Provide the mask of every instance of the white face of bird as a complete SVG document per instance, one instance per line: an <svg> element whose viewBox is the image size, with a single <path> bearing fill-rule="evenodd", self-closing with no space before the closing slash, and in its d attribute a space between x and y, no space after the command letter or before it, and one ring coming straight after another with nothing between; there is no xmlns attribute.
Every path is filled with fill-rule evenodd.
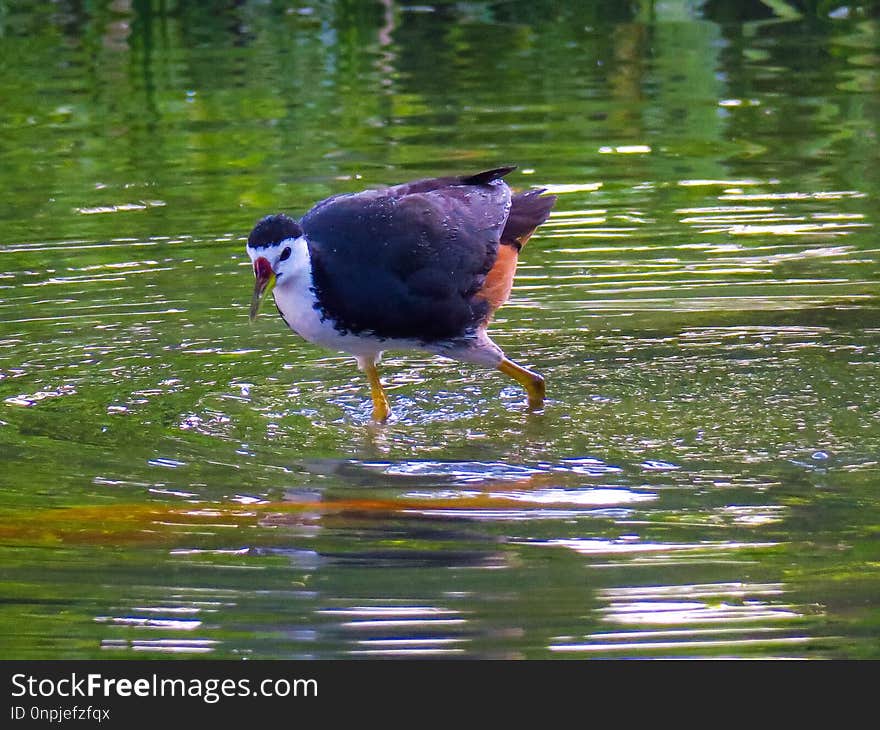
<svg viewBox="0 0 880 730"><path fill-rule="evenodd" d="M294 285L308 270L308 251L305 238L301 236L297 238L289 238L274 244L255 247L247 246L247 252L252 262L255 278L255 285L250 308L250 318L252 322L257 317L262 302L275 287Z"/></svg>

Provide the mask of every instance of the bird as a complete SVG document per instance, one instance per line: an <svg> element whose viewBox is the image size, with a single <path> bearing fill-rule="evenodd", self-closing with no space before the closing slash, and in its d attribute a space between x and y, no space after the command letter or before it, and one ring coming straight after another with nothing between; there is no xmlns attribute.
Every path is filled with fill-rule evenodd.
<svg viewBox="0 0 880 730"><path fill-rule="evenodd" d="M535 230L548 219L557 197L540 188L514 194L504 179L517 166L504 166L468 175L427 178L387 187L337 195L318 202L299 221L283 213L268 215L255 224L245 244L256 277L248 316L253 323L270 291L281 317L290 329L313 344L353 355L370 385L373 421L384 423L392 413L377 367L385 350L416 350L499 371L517 381L526 391L530 411L544 408L545 384L543 376L512 361L486 332L493 315L509 298L520 252Z"/></svg>

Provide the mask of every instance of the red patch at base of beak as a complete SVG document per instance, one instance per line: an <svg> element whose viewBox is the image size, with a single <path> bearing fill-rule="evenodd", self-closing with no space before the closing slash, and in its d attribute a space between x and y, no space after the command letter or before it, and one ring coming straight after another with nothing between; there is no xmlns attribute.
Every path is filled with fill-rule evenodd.
<svg viewBox="0 0 880 730"><path fill-rule="evenodd" d="M271 265L265 257L258 257L254 262L254 273L256 278L261 281L267 280L273 273Z"/></svg>

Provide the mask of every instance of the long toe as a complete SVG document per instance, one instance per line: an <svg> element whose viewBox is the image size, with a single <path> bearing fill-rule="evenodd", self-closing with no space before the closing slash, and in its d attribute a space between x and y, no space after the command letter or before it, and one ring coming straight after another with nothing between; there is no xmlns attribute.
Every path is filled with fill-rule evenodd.
<svg viewBox="0 0 880 730"><path fill-rule="evenodd" d="M528 402L530 410L538 410L543 408L546 392L545 380L540 374L532 372L532 377L527 385L525 386L528 394Z"/></svg>
<svg viewBox="0 0 880 730"><path fill-rule="evenodd" d="M378 401L374 398L373 403L372 420L378 423L385 423L388 419L391 413L390 407L385 399Z"/></svg>
<svg viewBox="0 0 880 730"><path fill-rule="evenodd" d="M539 374L523 367L504 357L497 369L512 378L522 385L528 395L528 402L530 410L537 410L543 407L545 396L545 382L543 377Z"/></svg>

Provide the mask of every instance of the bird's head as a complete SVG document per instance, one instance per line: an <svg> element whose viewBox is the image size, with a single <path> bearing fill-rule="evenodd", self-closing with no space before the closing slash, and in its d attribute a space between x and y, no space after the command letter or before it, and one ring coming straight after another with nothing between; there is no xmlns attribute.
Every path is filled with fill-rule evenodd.
<svg viewBox="0 0 880 730"><path fill-rule="evenodd" d="M258 222L248 237L247 251L253 265L255 284L250 310L251 322L256 318L263 300L274 288L277 280L283 277L293 278L301 264L301 255L305 240L302 236L302 230L296 221L283 214L269 215Z"/></svg>

